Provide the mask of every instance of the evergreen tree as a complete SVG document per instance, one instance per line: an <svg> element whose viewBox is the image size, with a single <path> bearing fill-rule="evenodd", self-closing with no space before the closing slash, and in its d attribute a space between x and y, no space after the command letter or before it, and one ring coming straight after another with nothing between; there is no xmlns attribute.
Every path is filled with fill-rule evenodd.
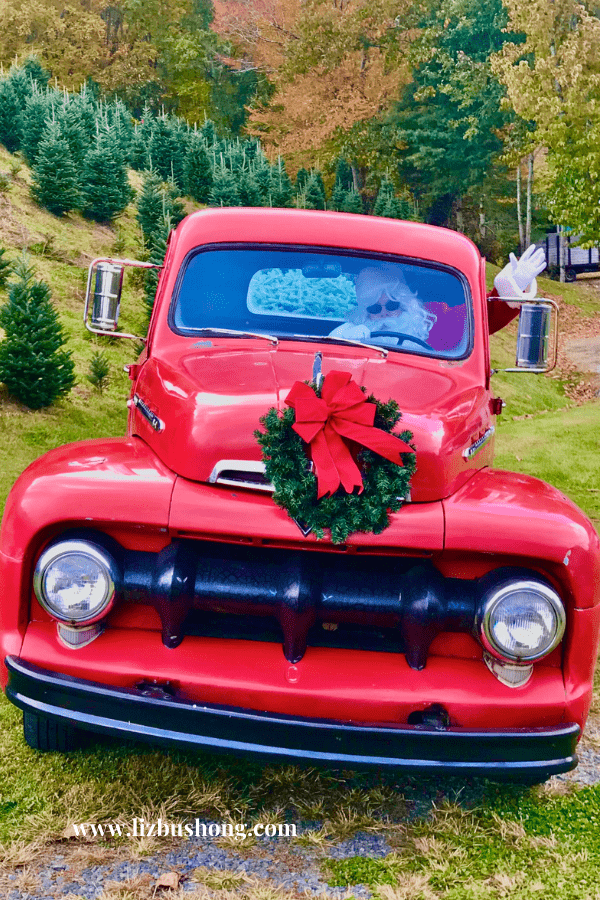
<svg viewBox="0 0 600 900"><path fill-rule="evenodd" d="M184 163L184 187L185 193L192 197L197 203L208 203L213 180L212 169L205 142L199 134L194 134L190 140Z"/></svg>
<svg viewBox="0 0 600 900"><path fill-rule="evenodd" d="M0 83L0 141L9 152L15 152L20 148L22 139L22 108L21 101L11 78L4 78Z"/></svg>
<svg viewBox="0 0 600 900"><path fill-rule="evenodd" d="M149 245L163 215L163 200L164 196L161 178L153 171L148 171L144 177L141 191L138 197L137 206L137 219L142 231L146 244Z"/></svg>
<svg viewBox="0 0 600 900"><path fill-rule="evenodd" d="M310 209L315 209L324 210L326 205L325 192L321 173L315 170L311 174L306 184L304 193L305 201L305 208Z"/></svg>
<svg viewBox="0 0 600 900"><path fill-rule="evenodd" d="M58 104L59 100L58 92L52 91L41 91L36 88L26 102L23 113L22 122L22 139L21 148L29 165L33 167L37 154L38 148L47 127L48 121L52 119L54 106Z"/></svg>
<svg viewBox="0 0 600 900"><path fill-rule="evenodd" d="M92 356L89 367L89 372L86 376L87 380L102 394L105 387L109 381L110 369L110 364L108 358L104 352L95 351Z"/></svg>
<svg viewBox="0 0 600 900"><path fill-rule="evenodd" d="M397 202L399 215L396 217L406 220L415 220L416 218L414 206L409 196L405 193L399 198L395 198Z"/></svg>
<svg viewBox="0 0 600 900"><path fill-rule="evenodd" d="M184 163L187 146L187 135L182 126L167 116L163 115L158 117L155 121L148 146L148 157L152 168L162 177L163 181L171 179L175 182L179 190L183 190L185 182L184 175Z"/></svg>
<svg viewBox="0 0 600 900"><path fill-rule="evenodd" d="M79 201L78 174L67 142L62 136L58 124L53 121L48 124L44 137L39 146L35 165L33 169L34 180L32 191L35 200L58 216L76 207Z"/></svg>
<svg viewBox="0 0 600 900"><path fill-rule="evenodd" d="M210 193L209 201L211 206L240 206L241 202L238 178L232 172L223 167L214 172L213 183Z"/></svg>
<svg viewBox="0 0 600 900"><path fill-rule="evenodd" d="M6 248L0 246L0 288L4 288L6 284L13 267L12 263L6 258Z"/></svg>
<svg viewBox="0 0 600 900"><path fill-rule="evenodd" d="M240 205L247 207L259 207L264 205L263 201L262 192L256 179L251 172L243 172L239 179L238 186L240 201Z"/></svg>
<svg viewBox="0 0 600 900"><path fill-rule="evenodd" d="M66 339L56 312L50 300L50 289L46 283L36 279L33 271L24 260L16 269L17 280L10 285L8 303L0 309L0 325L4 328L6 337L0 344L0 380L4 382L11 396L33 409L38 409L51 405L55 400L69 392L75 383L73 361L70 353L62 349Z"/></svg>
<svg viewBox="0 0 600 900"><path fill-rule="evenodd" d="M150 249L149 262L159 266L163 265L166 253L168 236L171 229L171 220L167 214L158 224L155 233L153 234ZM149 324L152 313L160 274L160 269L148 269L145 274L145 294L144 299L147 315L147 319Z"/></svg>
<svg viewBox="0 0 600 900"><path fill-rule="evenodd" d="M377 216L383 216L387 214L384 211L388 203L395 195L394 187L391 181L387 178L382 179L373 210L373 214Z"/></svg>
<svg viewBox="0 0 600 900"><path fill-rule="evenodd" d="M142 189L139 196L137 206L137 217L147 246L151 247L155 236L162 227L163 220L169 219L174 228L185 215L185 209L177 197L175 185L171 182L163 182L155 172L150 171L145 174Z"/></svg>
<svg viewBox="0 0 600 900"><path fill-rule="evenodd" d="M32 88L46 89L48 85L50 77L50 73L43 66L35 55L31 55L24 60L21 69L32 84Z"/></svg>
<svg viewBox="0 0 600 900"><path fill-rule="evenodd" d="M149 106L145 105L140 121L135 124L131 142L129 162L132 167L138 171L143 171L149 168L149 163L148 150L155 122L155 119Z"/></svg>
<svg viewBox="0 0 600 900"><path fill-rule="evenodd" d="M335 176L335 182L334 187L339 185L346 192L353 189L353 180L352 169L347 160L343 157L339 157L336 165Z"/></svg>
<svg viewBox="0 0 600 900"><path fill-rule="evenodd" d="M206 143L207 147L210 147L215 144L217 137L214 123L211 119L206 119L200 131L200 132Z"/></svg>
<svg viewBox="0 0 600 900"><path fill-rule="evenodd" d="M501 49L507 40L507 11L501 0L482 3L478 0L463 0L451 4L439 2L428 7L425 19L421 22L422 38L414 44L418 48L411 80L403 90L399 101L391 111L382 133L382 145L396 147L398 171L413 193L428 208L427 219L434 224L448 225L455 202L475 186L479 190L489 169L502 150L501 135L514 115L501 104L505 90L491 71L491 55Z"/></svg>
<svg viewBox="0 0 600 900"><path fill-rule="evenodd" d="M391 196L386 202L380 215L384 217L398 219L405 218L402 214L402 209L400 200L395 196Z"/></svg>
<svg viewBox="0 0 600 900"><path fill-rule="evenodd" d="M344 212L356 213L361 214L364 212L363 202L359 192L352 190L347 192L342 208Z"/></svg>
<svg viewBox="0 0 600 900"><path fill-rule="evenodd" d="M60 127L62 137L66 140L70 150L71 157L78 171L81 170L90 145L94 143L96 132L97 111L92 97L87 91L79 94L66 94L63 102L56 110L56 119Z"/></svg>
<svg viewBox="0 0 600 900"><path fill-rule="evenodd" d="M131 193L126 168L112 132L105 127L98 135L95 146L88 152L83 167L81 179L81 209L84 216L99 222L108 222L124 210L131 198Z"/></svg>
<svg viewBox="0 0 600 900"><path fill-rule="evenodd" d="M29 57L22 66L12 66L8 75L0 81L0 140L10 152L21 149L23 134L23 119L26 105L33 93L46 85L49 76L35 57Z"/></svg>
<svg viewBox="0 0 600 900"><path fill-rule="evenodd" d="M299 168L296 175L295 188L296 195L304 194L306 185L311 174L304 168Z"/></svg>
<svg viewBox="0 0 600 900"><path fill-rule="evenodd" d="M134 130L131 114L121 100L117 100L106 107L105 115L106 123L112 134L118 148L124 161L128 161L131 154Z"/></svg>
<svg viewBox="0 0 600 900"><path fill-rule="evenodd" d="M285 164L280 156L278 162L270 168L270 189L271 205L274 207L279 207L283 208L291 206L294 193L293 186L285 168Z"/></svg>
<svg viewBox="0 0 600 900"><path fill-rule="evenodd" d="M348 190L346 190L340 182L336 181L332 193L330 204L330 208L334 210L341 211L344 209L344 205L348 194Z"/></svg>

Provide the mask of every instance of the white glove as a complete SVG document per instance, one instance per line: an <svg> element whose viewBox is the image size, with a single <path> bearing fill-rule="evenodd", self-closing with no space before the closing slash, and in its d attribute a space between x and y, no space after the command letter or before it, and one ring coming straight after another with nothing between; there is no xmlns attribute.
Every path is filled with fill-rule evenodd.
<svg viewBox="0 0 600 900"><path fill-rule="evenodd" d="M543 248L537 248L533 243L523 254L519 261L512 252L509 257L509 263L500 271L493 282L500 298L514 297L516 299L526 300L533 299L537 293L537 287L536 276L542 272L546 266L545 252Z"/></svg>

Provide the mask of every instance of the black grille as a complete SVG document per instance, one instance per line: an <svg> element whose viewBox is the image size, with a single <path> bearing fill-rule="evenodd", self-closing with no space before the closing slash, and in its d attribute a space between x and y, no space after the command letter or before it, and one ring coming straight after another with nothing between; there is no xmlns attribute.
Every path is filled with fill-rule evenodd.
<svg viewBox="0 0 600 900"><path fill-rule="evenodd" d="M431 562L399 557L340 556L321 552L306 553L177 539L158 554L128 551L123 554L123 576L119 594L126 600L152 604L161 616L163 643L176 648L188 633L282 641L285 656L291 663L300 660L309 646L348 646L404 652L409 665L418 669L425 667L429 646L436 635L446 630L470 632L474 625L477 582L444 578Z"/></svg>

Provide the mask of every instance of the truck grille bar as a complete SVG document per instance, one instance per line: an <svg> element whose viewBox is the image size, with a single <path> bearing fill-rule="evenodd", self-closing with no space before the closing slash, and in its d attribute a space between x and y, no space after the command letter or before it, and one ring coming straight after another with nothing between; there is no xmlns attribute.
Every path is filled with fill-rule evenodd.
<svg viewBox="0 0 600 900"><path fill-rule="evenodd" d="M355 559L324 553L305 553L176 540L158 554L126 550L123 559L123 578L119 593L124 600L153 605L161 618L163 644L176 648L186 636L186 621L194 610L246 616L272 616L278 620L283 634L283 651L287 660L297 663L306 652L309 632L316 623L347 623L397 629L409 665L416 669L424 668L431 642L442 631L472 632L474 626L477 582L444 578L429 561L400 558L364 557Z"/></svg>

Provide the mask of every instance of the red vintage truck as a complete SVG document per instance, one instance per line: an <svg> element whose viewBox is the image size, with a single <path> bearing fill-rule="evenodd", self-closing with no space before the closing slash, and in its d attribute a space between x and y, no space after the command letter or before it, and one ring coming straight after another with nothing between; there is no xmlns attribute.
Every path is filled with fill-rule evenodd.
<svg viewBox="0 0 600 900"><path fill-rule="evenodd" d="M558 490L534 478L492 468L495 420L502 404L492 391L484 260L466 236L428 225L337 213L268 209L214 209L192 214L171 233L144 351L128 371L132 383L127 437L93 439L54 449L28 467L9 495L2 524L0 638L2 687L23 713L25 738L34 749L68 750L89 731L174 745L341 766L482 775L536 781L576 766L576 747L590 704L600 622L600 559L598 535L584 514ZM390 514L388 527L350 533L342 542L319 536L277 504L255 432L268 409L283 411L294 384L324 385L330 373L381 401L396 400L410 437L417 467L401 508ZM91 330L115 334L122 266L97 260L90 274ZM517 368L543 370L546 359L548 304L532 301L521 308ZM345 323L363 323L368 341L343 337ZM307 447L306 479L315 477Z"/></svg>

